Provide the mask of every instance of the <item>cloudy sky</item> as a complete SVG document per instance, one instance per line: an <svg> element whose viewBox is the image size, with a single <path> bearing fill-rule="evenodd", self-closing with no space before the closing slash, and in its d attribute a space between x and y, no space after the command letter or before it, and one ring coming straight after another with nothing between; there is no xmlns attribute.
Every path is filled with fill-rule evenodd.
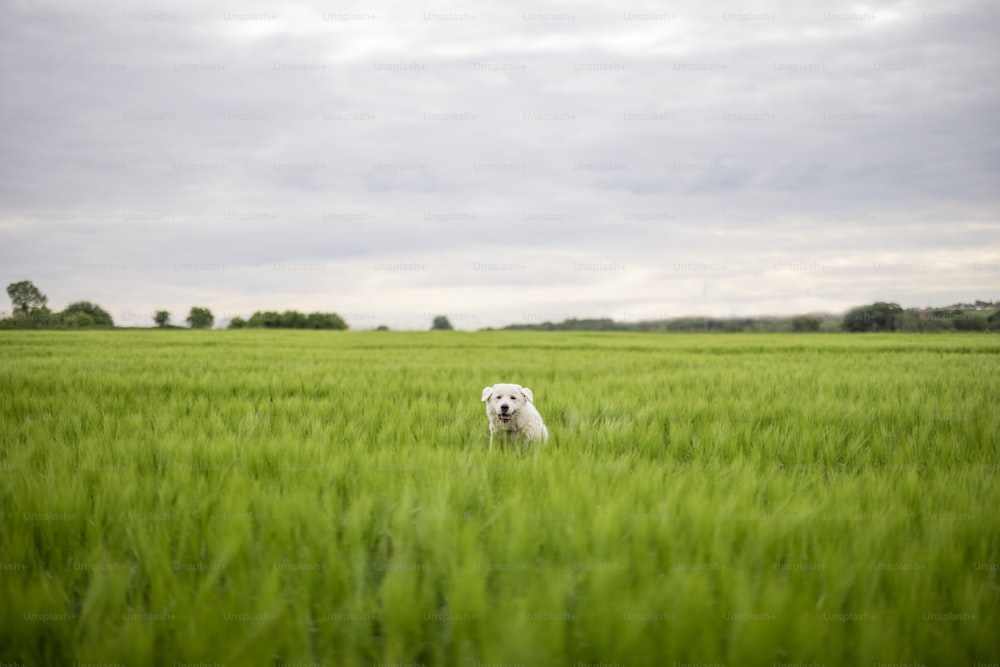
<svg viewBox="0 0 1000 667"><path fill-rule="evenodd" d="M445 314L462 330L582 316L637 320L699 314L718 316L843 310L878 299L919 306L1000 297L1000 5L987 1L808 2L423 2L151 2L10 0L0 10L0 282L32 280L57 310L78 299L99 303L123 326L150 326L153 311L166 308L180 324L192 305L210 307L218 323L259 310L335 311L354 328L427 328L434 314Z"/></svg>

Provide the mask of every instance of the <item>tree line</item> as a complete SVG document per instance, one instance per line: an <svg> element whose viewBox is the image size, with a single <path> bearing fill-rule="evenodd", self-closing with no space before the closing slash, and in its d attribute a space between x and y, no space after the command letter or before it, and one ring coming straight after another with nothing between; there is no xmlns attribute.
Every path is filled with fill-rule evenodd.
<svg viewBox="0 0 1000 667"><path fill-rule="evenodd" d="M922 309L904 309L896 303L879 302L851 309L844 317L841 323L842 330L849 332L938 332L943 331L1000 332L1000 302L975 301L975 304L956 304L944 308Z"/></svg>
<svg viewBox="0 0 1000 667"><path fill-rule="evenodd" d="M240 317L231 318L228 329L256 328L316 329L345 330L349 327L342 318L335 313L314 312L306 314L293 310L287 310L281 313L274 311L258 311L245 320Z"/></svg>
<svg viewBox="0 0 1000 667"><path fill-rule="evenodd" d="M977 301L933 309L903 308L897 303L879 302L853 308L843 316L823 315L799 315L791 317L735 317L729 318L687 317L629 322L616 321L609 318L585 319L570 318L558 323L516 324L505 326L503 330L564 331L703 332L854 332L883 332L1000 331L1000 302ZM13 316L0 320L0 328L59 328L114 327L111 314L90 301L76 301L57 313L47 307L48 298L30 280L9 284L6 290L13 304ZM228 324L229 329L261 328L347 330L348 324L336 313L316 312L306 314L293 310L279 311L256 311L249 318L233 317ZM192 329L211 329L216 320L210 309L195 305L184 320ZM157 310L152 318L160 328L171 328L169 311ZM435 316L431 329L438 330L453 329L446 315Z"/></svg>
<svg viewBox="0 0 1000 667"><path fill-rule="evenodd" d="M895 332L1000 331L1000 302L977 301L973 304L957 304L943 308L925 309L904 309L896 303L878 302L853 308L843 316L827 315L799 315L788 317L685 317L627 322L616 321L609 318L591 319L570 318L560 322L545 322L538 324L514 324L503 327L503 330L559 331L611 331L672 333L689 332L741 332L772 333L791 332L798 333L821 332Z"/></svg>
<svg viewBox="0 0 1000 667"><path fill-rule="evenodd" d="M22 281L8 285L7 292L13 307L12 317L0 319L0 328L71 328L114 327L114 321L110 314L99 306L88 301L80 301L71 304L61 311L55 313L47 307L48 297L30 281ZM283 312L257 311L247 319L235 317L230 320L228 329L253 328L319 329L332 330L346 330L349 325L336 313L315 312L306 314L293 310L287 310ZM191 329L211 329L215 323L215 318L209 307L193 306L184 320ZM171 313L166 310L157 310L152 319L158 328L180 328L171 325Z"/></svg>
<svg viewBox="0 0 1000 667"><path fill-rule="evenodd" d="M48 297L29 281L22 281L8 285L7 291L13 306L12 317L0 320L0 328L30 328L53 327L78 328L83 327L113 327L113 320L110 314L99 306L88 301L73 302L61 311L52 311L48 306Z"/></svg>

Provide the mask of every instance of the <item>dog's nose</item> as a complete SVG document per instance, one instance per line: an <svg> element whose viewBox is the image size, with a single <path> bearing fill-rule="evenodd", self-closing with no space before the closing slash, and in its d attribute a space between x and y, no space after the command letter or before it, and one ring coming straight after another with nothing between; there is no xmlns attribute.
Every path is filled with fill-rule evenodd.
<svg viewBox="0 0 1000 667"><path fill-rule="evenodd" d="M501 404L500 409L502 413L506 413L509 409L509 405L507 404Z"/></svg>

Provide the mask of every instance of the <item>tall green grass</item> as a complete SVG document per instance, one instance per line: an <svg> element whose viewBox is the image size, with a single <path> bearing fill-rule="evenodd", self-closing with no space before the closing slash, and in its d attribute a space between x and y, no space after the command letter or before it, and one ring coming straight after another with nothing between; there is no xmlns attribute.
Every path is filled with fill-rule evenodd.
<svg viewBox="0 0 1000 667"><path fill-rule="evenodd" d="M1000 662L1000 524L995 515L1000 502L1000 341L991 336L817 335L660 336L631 334L113 331L109 332L9 332L0 337L0 662L32 665L80 663L326 665L826 664L922 663L928 665ZM526 454L486 450L488 435L480 388L503 380L529 385L553 436Z"/></svg>

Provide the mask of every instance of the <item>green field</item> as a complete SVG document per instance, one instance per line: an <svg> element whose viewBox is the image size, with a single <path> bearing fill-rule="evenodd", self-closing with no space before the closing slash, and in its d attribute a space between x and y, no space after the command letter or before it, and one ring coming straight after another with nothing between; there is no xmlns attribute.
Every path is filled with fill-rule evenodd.
<svg viewBox="0 0 1000 667"><path fill-rule="evenodd" d="M1000 661L1000 337L986 334L676 335L500 332L143 331L3 332L0 341L0 664L218 665L458 665L470 667L621 665L967 665ZM530 386L553 437L527 453L486 450L488 431L480 396L483 386L506 380Z"/></svg>

